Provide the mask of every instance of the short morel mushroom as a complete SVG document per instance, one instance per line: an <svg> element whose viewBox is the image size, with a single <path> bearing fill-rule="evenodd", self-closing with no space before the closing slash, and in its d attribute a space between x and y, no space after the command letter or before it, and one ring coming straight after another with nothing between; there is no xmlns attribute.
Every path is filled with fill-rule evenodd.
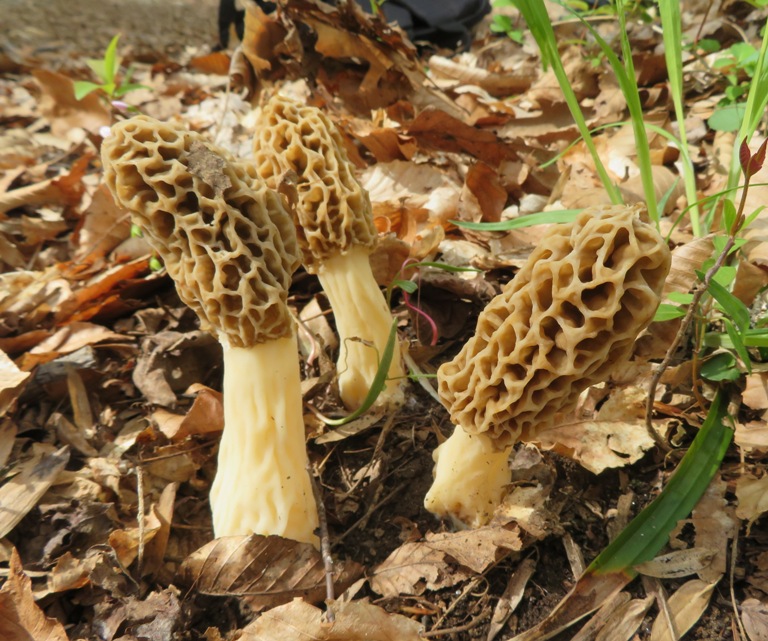
<svg viewBox="0 0 768 641"><path fill-rule="evenodd" d="M660 294L671 263L669 248L646 216L643 206L613 206L584 209L572 224L554 225L504 291L492 300L479 316L475 333L455 358L438 369L439 393L456 427L453 435L435 451L435 479L424 503L431 512L475 527L487 522L503 498L505 487L512 480L507 461L516 440L534 440L537 430L552 424L558 415L573 410L583 390L606 379L629 359L636 337L649 324L660 301Z"/></svg>
<svg viewBox="0 0 768 641"><path fill-rule="evenodd" d="M340 340L340 350L337 366L341 399L347 407L355 409L363 403L374 380L393 322L391 313L372 273L369 258L377 239L369 196L357 180L337 129L320 109L300 104L276 94L263 108L254 140L254 161L258 174L274 189L283 175L293 171L296 175L298 195L298 236L305 268L318 276L332 308ZM402 398L402 380L405 375L397 345L389 369L386 389L380 397L380 403L398 403Z"/></svg>
<svg viewBox="0 0 768 641"><path fill-rule="evenodd" d="M318 514L308 473L296 334L286 298L292 275L300 261L294 224L279 195L258 180L254 170L232 160L226 152L208 143L201 135L142 115L117 123L101 148L106 181L117 201L131 211L133 218L163 260L182 300L197 313L204 328L214 332L222 346L224 363L223 396L225 425L218 456L218 468L210 496L215 535L274 534L317 545Z"/></svg>

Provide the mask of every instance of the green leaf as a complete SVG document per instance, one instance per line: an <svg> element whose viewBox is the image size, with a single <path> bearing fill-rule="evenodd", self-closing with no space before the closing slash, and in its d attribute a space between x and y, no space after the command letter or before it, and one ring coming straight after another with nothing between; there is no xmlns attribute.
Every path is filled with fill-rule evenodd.
<svg viewBox="0 0 768 641"><path fill-rule="evenodd" d="M717 108L707 121L710 128L715 131L730 132L737 131L740 127L746 111L744 104L732 104Z"/></svg>
<svg viewBox="0 0 768 641"><path fill-rule="evenodd" d="M723 381L732 381L737 380L741 376L735 356L729 352L722 352L714 355L703 362L700 369L700 375L708 380L716 382Z"/></svg>
<svg viewBox="0 0 768 641"><path fill-rule="evenodd" d="M112 95L117 98L123 97L126 94L132 91L140 89L146 89L151 90L151 88L145 85L129 83L130 84L122 84L116 88Z"/></svg>
<svg viewBox="0 0 768 641"><path fill-rule="evenodd" d="M76 100L80 101L85 97L94 91L102 89L102 86L88 81L74 81L74 93Z"/></svg>
<svg viewBox="0 0 768 641"><path fill-rule="evenodd" d="M732 200L727 198L723 200L723 212L724 228L727 232L732 229L737 217L737 212L736 207Z"/></svg>
<svg viewBox="0 0 768 641"><path fill-rule="evenodd" d="M709 282L708 292L718 303L726 315L732 319L738 329L743 332L750 327L750 314L749 310L744 303L734 296L722 285L714 279Z"/></svg>
<svg viewBox="0 0 768 641"><path fill-rule="evenodd" d="M659 304L659 306L653 318L653 322L661 322L683 317L686 313L686 310L680 307L666 303Z"/></svg>
<svg viewBox="0 0 768 641"><path fill-rule="evenodd" d="M392 283L392 287L398 287L408 293L413 293L417 291L418 287L417 283L410 280L396 279Z"/></svg>
<svg viewBox="0 0 768 641"><path fill-rule="evenodd" d="M694 295L693 293L689 293L672 291L667 294L667 297L674 302L684 305L689 305L693 301Z"/></svg>
<svg viewBox="0 0 768 641"><path fill-rule="evenodd" d="M105 51L104 60L104 79L106 83L114 83L118 70L119 70L120 60L117 54L117 47L120 34L116 34L111 40Z"/></svg>
<svg viewBox="0 0 768 641"><path fill-rule="evenodd" d="M686 519L707 488L711 480L719 468L723 457L732 439L733 431L723 423L727 412L727 402L722 398L723 393L718 390L703 424L669 481L657 498L637 515L628 525L589 566L582 577L589 574L600 575L617 572L636 576L635 565L652 559L667 542L671 531L681 519Z"/></svg>
<svg viewBox="0 0 768 641"><path fill-rule="evenodd" d="M741 333L739 332L730 319L723 319L723 323L736 352L744 365L744 366L748 373L752 373L752 366L751 359L742 339Z"/></svg>
<svg viewBox="0 0 768 641"><path fill-rule="evenodd" d="M717 40L706 38L700 40L696 43L699 48L705 53L714 53L720 50L721 46Z"/></svg>
<svg viewBox="0 0 768 641"><path fill-rule="evenodd" d="M451 223L461 228L478 231L506 231L541 224L559 223L572 222L581 210L559 210L520 216L511 220L493 223L476 223L467 221L451 220Z"/></svg>

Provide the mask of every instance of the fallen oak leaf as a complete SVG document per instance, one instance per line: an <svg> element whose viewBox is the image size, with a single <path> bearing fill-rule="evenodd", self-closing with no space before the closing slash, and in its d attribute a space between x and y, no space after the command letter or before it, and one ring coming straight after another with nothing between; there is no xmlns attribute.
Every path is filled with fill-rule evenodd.
<svg viewBox="0 0 768 641"><path fill-rule="evenodd" d="M693 579L682 586L669 598L668 604L675 626L676 633L681 635L680 638L700 619L709 604L710 598L717 582L711 583L705 582L698 579ZM650 641L672 641L673 637L668 622L663 614L657 617L652 627Z"/></svg>
<svg viewBox="0 0 768 641"><path fill-rule="evenodd" d="M33 449L33 456L17 466L16 475L0 487L0 538L4 537L15 528L27 513L35 507L40 499L50 487L69 460L69 449L65 446L53 452L51 446L44 444L34 444Z"/></svg>
<svg viewBox="0 0 768 641"><path fill-rule="evenodd" d="M275 608L264 613L256 620L243 629L239 641L305 641L309 639L313 641L357 641L363 639L367 641L420 641L421 626L416 622L401 615L388 613L383 609L370 603L366 599L346 602L333 602L329 604L329 611L333 616L333 621L321 610L300 599L296 599L290 603Z"/></svg>
<svg viewBox="0 0 768 641"><path fill-rule="evenodd" d="M636 462L655 444L640 422L624 421L579 421L572 423L559 425L541 430L532 441L541 449L550 450L577 461L584 467L597 475L608 468L622 467Z"/></svg>
<svg viewBox="0 0 768 641"><path fill-rule="evenodd" d="M24 573L22 564L17 551L13 548L11 554L9 573L8 577L0 590L0 637L5 641L67 641L67 636L63 626L56 619L47 617L35 602L32 590L30 578Z"/></svg>
<svg viewBox="0 0 768 641"><path fill-rule="evenodd" d="M515 524L503 526L491 525L453 533L428 533L423 541L406 543L397 549L373 571L370 581L372 589L383 596L396 596L400 594L422 594L426 589L433 590L449 587L484 571L510 551L519 551L524 547L519 528Z"/></svg>
<svg viewBox="0 0 768 641"><path fill-rule="evenodd" d="M233 536L218 538L192 553L182 564L177 575L181 585L192 586L200 593L216 596L238 596L256 612L283 604L297 597L302 597L311 602L322 602L326 595L326 576L323 560L319 551L311 544L298 542L273 535L267 536L254 534L249 536ZM337 593L347 588L362 572L362 566L347 561L335 563L334 581Z"/></svg>

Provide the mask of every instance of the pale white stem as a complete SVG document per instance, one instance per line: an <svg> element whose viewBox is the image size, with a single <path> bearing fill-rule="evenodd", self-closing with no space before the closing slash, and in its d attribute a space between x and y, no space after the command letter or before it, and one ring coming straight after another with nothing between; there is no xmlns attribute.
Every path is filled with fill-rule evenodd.
<svg viewBox="0 0 768 641"><path fill-rule="evenodd" d="M319 546L319 540L314 532L318 525L317 509L307 469L307 456L296 337L294 333L290 337L273 340L247 348L224 346L224 379L223 383L224 429L219 449L217 473L210 494L215 537L249 534L277 535Z"/></svg>
<svg viewBox="0 0 768 641"><path fill-rule="evenodd" d="M443 518L449 517L470 527L476 527L487 524L502 501L506 488L511 481L511 474L508 462L513 446L497 451L486 435L469 435L460 427L456 427L453 434L434 451L433 458L436 464L433 484L425 498L425 509Z"/></svg>
<svg viewBox="0 0 768 641"><path fill-rule="evenodd" d="M344 254L338 254L324 261L318 272L318 277L333 310L340 341L340 352L337 366L341 399L348 408L355 409L361 405L371 387L378 368L380 358L385 348L393 320L383 294L373 276L369 261L369 251L363 247L356 247ZM402 364L399 345L397 343L388 374L389 380L380 400L389 403L402 402L402 383L405 372Z"/></svg>

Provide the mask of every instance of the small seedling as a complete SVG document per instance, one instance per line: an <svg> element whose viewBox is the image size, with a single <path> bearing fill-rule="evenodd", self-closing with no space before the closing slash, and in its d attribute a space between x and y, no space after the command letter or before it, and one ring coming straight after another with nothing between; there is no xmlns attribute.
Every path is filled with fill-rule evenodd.
<svg viewBox="0 0 768 641"><path fill-rule="evenodd" d="M106 49L102 59L90 59L86 61L89 67L101 82L96 83L88 81L78 81L74 83L75 96L77 100L81 100L88 95L96 91L114 107L119 110L138 111L135 107L130 106L119 100L130 91L149 87L135 83L130 83L134 70L132 66L126 69L121 77L121 57L117 55L118 34L113 37Z"/></svg>

